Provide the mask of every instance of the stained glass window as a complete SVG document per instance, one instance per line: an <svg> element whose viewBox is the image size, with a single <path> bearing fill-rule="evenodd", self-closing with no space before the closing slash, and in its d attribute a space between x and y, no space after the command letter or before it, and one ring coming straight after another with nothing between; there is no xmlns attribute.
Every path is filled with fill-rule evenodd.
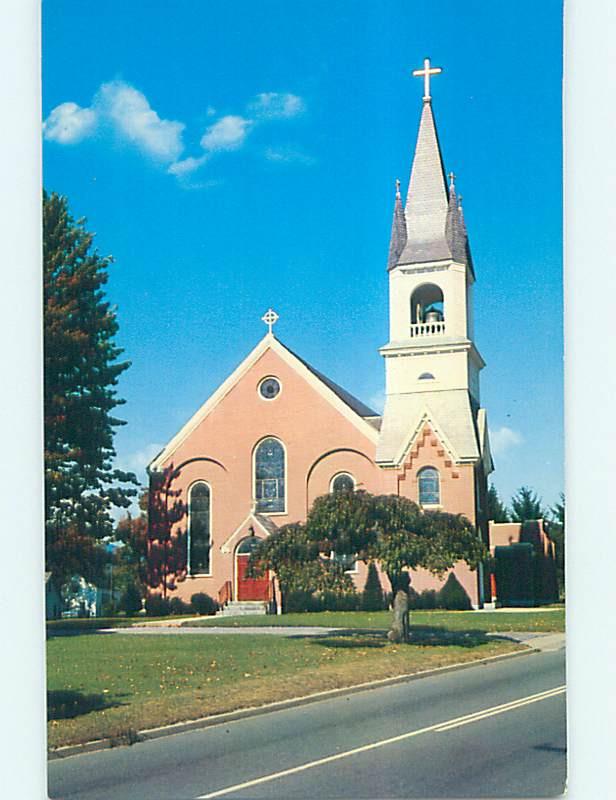
<svg viewBox="0 0 616 800"><path fill-rule="evenodd" d="M420 505L438 505L440 501L439 474L435 468L429 467L425 467L418 473L419 495L419 501Z"/></svg>
<svg viewBox="0 0 616 800"><path fill-rule="evenodd" d="M259 391L262 397L269 400L273 399L280 393L280 384L276 378L271 377L263 380L259 386Z"/></svg>
<svg viewBox="0 0 616 800"><path fill-rule="evenodd" d="M332 492L349 491L353 491L355 488L355 483L353 477L347 473L340 473L334 477L331 487Z"/></svg>
<svg viewBox="0 0 616 800"><path fill-rule="evenodd" d="M210 550L211 542L210 519L210 487L201 481L191 486L189 498L188 552L188 574L210 573Z"/></svg>
<svg viewBox="0 0 616 800"><path fill-rule="evenodd" d="M285 512L285 459L284 448L279 440L272 438L268 438L259 443L255 453L255 497L257 504L257 512Z"/></svg>

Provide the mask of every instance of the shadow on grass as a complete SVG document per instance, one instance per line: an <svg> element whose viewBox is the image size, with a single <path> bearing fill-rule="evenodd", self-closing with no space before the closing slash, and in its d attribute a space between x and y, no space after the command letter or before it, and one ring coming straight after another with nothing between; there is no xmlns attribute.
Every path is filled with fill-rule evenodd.
<svg viewBox="0 0 616 800"><path fill-rule="evenodd" d="M111 701L105 694L86 694L71 690L56 690L47 692L47 712L49 720L71 719L88 713L122 705L122 703Z"/></svg>
<svg viewBox="0 0 616 800"><path fill-rule="evenodd" d="M415 625L411 625L409 644L419 646L453 646L471 648L483 645L497 638L493 636L488 637L485 631L472 629L466 630L452 630L442 627ZM362 630L356 629L330 632L322 636L310 637L314 644L328 647L341 648L381 648L387 645L387 631L370 629Z"/></svg>

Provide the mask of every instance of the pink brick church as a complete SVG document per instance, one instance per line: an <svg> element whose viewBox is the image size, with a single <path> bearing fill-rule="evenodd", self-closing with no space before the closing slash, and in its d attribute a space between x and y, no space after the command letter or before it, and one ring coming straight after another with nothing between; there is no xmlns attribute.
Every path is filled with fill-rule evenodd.
<svg viewBox="0 0 616 800"><path fill-rule="evenodd" d="M186 579L178 581L173 593L187 601L197 591L231 602L270 600L275 581L246 578L246 565L254 538L264 538L286 523L304 520L316 496L352 486L374 493L404 495L426 508L466 514L486 543L489 537L486 500L487 476L493 469L485 410L481 406L479 376L484 364L473 337L473 289L475 274L462 208L456 195L453 173L446 177L430 98L430 76L437 73L426 60L423 71L424 95L407 197L403 203L398 181L387 267L389 278L389 341L379 350L385 361L386 399L383 415L377 414L283 344L274 334L275 312L264 315L269 330L252 351L148 466L151 474L173 468L172 488L186 505L188 515L178 524L186 533ZM476 608L490 600L488 576L459 562L454 571ZM420 570L412 575L412 586L418 591L443 585L434 577ZM362 589L368 568L349 562L357 589ZM383 574L383 589L390 589Z"/></svg>

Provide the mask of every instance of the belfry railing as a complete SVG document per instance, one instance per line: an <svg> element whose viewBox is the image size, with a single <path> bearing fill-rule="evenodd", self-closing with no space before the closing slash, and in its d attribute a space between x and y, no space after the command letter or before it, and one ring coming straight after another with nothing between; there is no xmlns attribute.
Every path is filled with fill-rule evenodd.
<svg viewBox="0 0 616 800"><path fill-rule="evenodd" d="M410 337L413 338L422 336L439 335L443 335L445 332L445 321L438 321L436 322L428 322L413 324L410 327Z"/></svg>

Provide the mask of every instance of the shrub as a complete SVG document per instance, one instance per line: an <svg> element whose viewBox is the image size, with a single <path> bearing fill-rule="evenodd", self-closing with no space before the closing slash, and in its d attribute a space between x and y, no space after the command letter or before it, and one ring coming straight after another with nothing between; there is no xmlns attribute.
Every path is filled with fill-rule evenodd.
<svg viewBox="0 0 616 800"><path fill-rule="evenodd" d="M471 610L472 606L469 596L454 574L451 572L446 582L438 594L438 606L445 609L452 610Z"/></svg>
<svg viewBox="0 0 616 800"><path fill-rule="evenodd" d="M409 603L409 610L416 610L421 608L421 601L419 593L410 586L408 591Z"/></svg>
<svg viewBox="0 0 616 800"><path fill-rule="evenodd" d="M191 604L192 608L197 614L204 615L213 615L219 610L219 603L207 594L202 592L191 595Z"/></svg>
<svg viewBox="0 0 616 800"><path fill-rule="evenodd" d="M320 597L320 602L321 608L318 610L329 611L355 611L359 609L360 605L360 596L355 592L350 592L343 594L337 594L333 592L324 592Z"/></svg>
<svg viewBox="0 0 616 800"><path fill-rule="evenodd" d="M282 592L283 609L283 613L300 613L310 611L321 611L321 603L309 591L296 591Z"/></svg>
<svg viewBox="0 0 616 800"><path fill-rule="evenodd" d="M146 616L167 616L171 613L170 602L167 598L163 598L160 594L150 594L146 600Z"/></svg>
<svg viewBox="0 0 616 800"><path fill-rule="evenodd" d="M169 602L170 613L173 615L183 615L190 614L192 611L191 605L185 602L179 597L172 597Z"/></svg>
<svg viewBox="0 0 616 800"><path fill-rule="evenodd" d="M133 616L140 612L142 607L142 600L141 593L135 583L129 583L121 599L120 607L125 612L127 616Z"/></svg>
<svg viewBox="0 0 616 800"><path fill-rule="evenodd" d="M437 594L435 590L424 590L419 597L419 604L418 608L425 610L434 610L437 606Z"/></svg>
<svg viewBox="0 0 616 800"><path fill-rule="evenodd" d="M366 583L361 598L361 609L364 611L378 611L384 609L384 601L383 592L377 569L375 563L370 561Z"/></svg>

